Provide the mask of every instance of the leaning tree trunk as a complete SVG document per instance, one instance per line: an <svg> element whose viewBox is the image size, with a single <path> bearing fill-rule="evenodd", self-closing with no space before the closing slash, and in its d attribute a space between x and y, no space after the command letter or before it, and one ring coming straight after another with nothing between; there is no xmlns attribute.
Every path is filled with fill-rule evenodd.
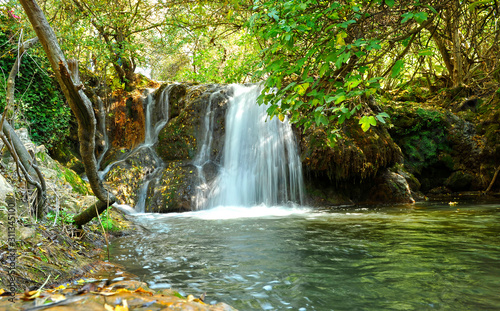
<svg viewBox="0 0 500 311"><path fill-rule="evenodd" d="M95 156L95 143L96 121L92 104L82 90L83 86L79 81L73 81L71 75L68 65L62 52L58 44L56 36L53 30L50 26L43 12L38 5L35 0L20 0L23 7L46 53L52 68L67 100L78 122L78 134L80 145L80 151L82 159L89 182L94 194L98 199L107 204L101 204L97 210L95 207L89 207L90 211L85 211L74 217L75 224L80 226L88 222L106 209L108 206L116 201L114 195L105 189L98 174L97 162Z"/></svg>

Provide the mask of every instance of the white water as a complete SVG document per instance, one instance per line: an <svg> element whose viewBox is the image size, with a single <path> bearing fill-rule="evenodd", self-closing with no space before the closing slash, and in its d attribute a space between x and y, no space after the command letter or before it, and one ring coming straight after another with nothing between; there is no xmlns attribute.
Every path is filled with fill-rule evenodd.
<svg viewBox="0 0 500 311"><path fill-rule="evenodd" d="M145 138L144 145L149 146L153 146L157 142L159 131L165 126L169 119L169 95L170 91L175 84L171 84L166 87L158 97L158 99L156 102L151 100L151 95L148 95L148 100L146 105L145 128ZM156 121L154 125L152 121L153 117L153 110L156 105L159 113Z"/></svg>
<svg viewBox="0 0 500 311"><path fill-rule="evenodd" d="M282 123L277 117L270 120L266 111L267 105L257 105L257 98L262 90L258 85L252 86L232 85L233 96L230 100L226 118L226 129L222 169L220 174L210 187L210 192L203 208L211 208L219 206L254 206L263 204L267 206L274 206L292 203L303 203L303 197L304 191L301 165L293 132L290 125L286 120ZM200 149L204 151L204 146Z"/></svg>
<svg viewBox="0 0 500 311"><path fill-rule="evenodd" d="M214 112L212 108L212 102L214 98L219 92L214 92L210 96L205 115L204 120L204 124L203 137L201 141L201 148L193 162L193 164L196 168L199 179L199 182L196 188L194 207L198 210L203 208L206 204L207 196L210 191L210 186L207 182L203 169L203 166L208 163L211 159L211 153L213 138L213 134Z"/></svg>
<svg viewBox="0 0 500 311"><path fill-rule="evenodd" d="M167 218L190 218L208 220L224 220L246 218L257 218L280 217L285 217L293 215L301 215L305 216L314 215L315 212L312 209L304 207L276 206L267 206L263 204L249 207L243 206L220 206L205 210L180 213L171 213L160 215L151 215L152 219ZM145 217L149 216L146 214L141 214Z"/></svg>

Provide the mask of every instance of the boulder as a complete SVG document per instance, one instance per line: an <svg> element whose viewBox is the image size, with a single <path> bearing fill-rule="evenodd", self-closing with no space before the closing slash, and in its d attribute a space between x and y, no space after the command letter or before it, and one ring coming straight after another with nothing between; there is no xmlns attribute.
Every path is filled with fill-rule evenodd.
<svg viewBox="0 0 500 311"><path fill-rule="evenodd" d="M474 176L467 172L461 171L457 171L452 173L450 177L444 182L444 186L455 192L464 191L465 191L469 190L474 180Z"/></svg>
<svg viewBox="0 0 500 311"><path fill-rule="evenodd" d="M7 205L5 201L7 195L14 195L14 188L10 184L1 173L0 175L0 205Z"/></svg>
<svg viewBox="0 0 500 311"><path fill-rule="evenodd" d="M376 178L374 182L374 186L370 189L367 201L371 203L414 203L415 201L412 196L409 186L405 178L402 175L386 170Z"/></svg>

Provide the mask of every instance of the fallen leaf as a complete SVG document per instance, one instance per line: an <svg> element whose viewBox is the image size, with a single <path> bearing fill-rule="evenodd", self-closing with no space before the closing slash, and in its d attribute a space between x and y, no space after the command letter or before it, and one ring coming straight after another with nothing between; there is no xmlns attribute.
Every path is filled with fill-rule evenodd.
<svg viewBox="0 0 500 311"><path fill-rule="evenodd" d="M104 305L105 310L110 311L114 311L114 308L111 306L107 304Z"/></svg>
<svg viewBox="0 0 500 311"><path fill-rule="evenodd" d="M131 292L127 289L125 288L121 288L116 291L118 293L127 293Z"/></svg>
<svg viewBox="0 0 500 311"><path fill-rule="evenodd" d="M115 311L129 311L128 304L126 300L124 298L123 302L123 306L118 305L115 307Z"/></svg>
<svg viewBox="0 0 500 311"><path fill-rule="evenodd" d="M5 294L5 290L4 289L0 289L0 297L4 292Z"/></svg>
<svg viewBox="0 0 500 311"><path fill-rule="evenodd" d="M141 287L140 287L133 292L138 293L146 293L150 295L151 297L153 294L153 292L145 290Z"/></svg>
<svg viewBox="0 0 500 311"><path fill-rule="evenodd" d="M93 291L89 293L105 296L111 296L117 294L117 292L95 292Z"/></svg>
<svg viewBox="0 0 500 311"><path fill-rule="evenodd" d="M64 295L60 294L53 294L55 295L51 295L50 298L53 302L58 302L66 299L66 297Z"/></svg>
<svg viewBox="0 0 500 311"><path fill-rule="evenodd" d="M30 300L34 300L36 298L40 297L41 291L39 290L35 290L37 291L33 291L27 292L29 291L24 292L24 296L20 298L25 301Z"/></svg>

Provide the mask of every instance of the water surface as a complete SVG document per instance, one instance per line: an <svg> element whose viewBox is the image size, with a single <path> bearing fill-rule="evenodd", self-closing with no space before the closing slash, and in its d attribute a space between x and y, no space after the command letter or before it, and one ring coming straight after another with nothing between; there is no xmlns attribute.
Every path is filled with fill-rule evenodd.
<svg viewBox="0 0 500 311"><path fill-rule="evenodd" d="M134 219L151 231L147 234L116 239L111 246L112 261L122 264L153 288L174 288L186 295L207 293L208 302L225 302L240 310L494 310L500 307L500 205L420 205L377 208L349 208L333 210L257 206L252 208L223 207L212 210L179 214L135 214Z"/></svg>

